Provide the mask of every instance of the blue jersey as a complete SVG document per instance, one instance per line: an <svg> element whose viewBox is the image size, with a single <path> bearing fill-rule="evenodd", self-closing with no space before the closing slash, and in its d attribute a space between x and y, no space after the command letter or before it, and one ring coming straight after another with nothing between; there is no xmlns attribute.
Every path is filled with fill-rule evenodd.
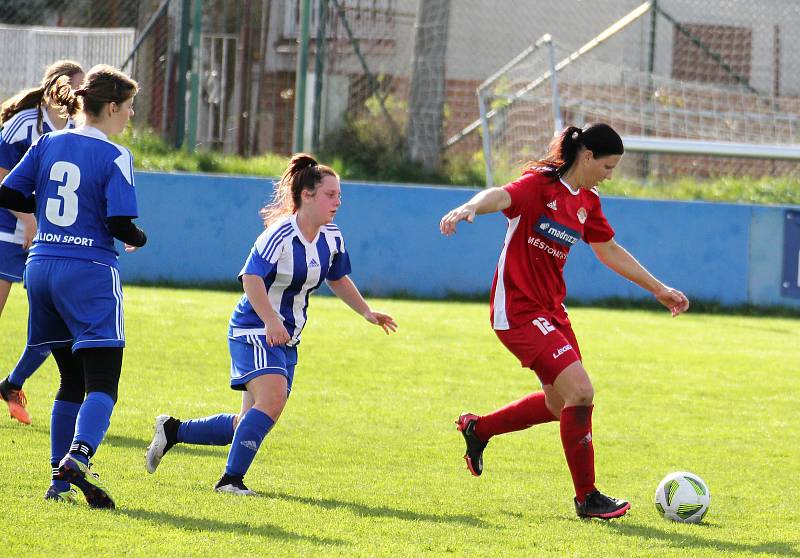
<svg viewBox="0 0 800 558"><path fill-rule="evenodd" d="M351 265L340 230L333 224L323 225L314 241L308 242L298 228L295 214L273 224L258 237L239 275L255 275L263 278L272 308L281 318L291 339L287 345L292 346L299 344L301 332L306 322L309 295L320 286L323 280L337 280L350 273ZM255 312L246 295L243 295L233 312L230 322L232 338L247 335L264 335L265 324Z"/></svg>
<svg viewBox="0 0 800 558"><path fill-rule="evenodd" d="M18 191L27 197L35 192L38 232L30 252L29 261L41 257L57 257L90 260L116 267L118 254L106 222L107 217L120 216L137 217L138 213L134 186L132 154L125 148L110 142L102 132L92 127L54 132L41 136L31 147L20 162L3 181L3 185Z"/></svg>
<svg viewBox="0 0 800 558"><path fill-rule="evenodd" d="M0 167L9 171L21 160L27 150L40 135L37 125L40 112L40 108L30 108L18 112L7 121L0 132ZM9 210L2 208L0 212L0 240L19 244L23 244L23 232L22 225ZM42 134L51 132L55 130L46 110L41 110L42 120L41 124ZM73 122L69 119L65 128L74 128Z"/></svg>

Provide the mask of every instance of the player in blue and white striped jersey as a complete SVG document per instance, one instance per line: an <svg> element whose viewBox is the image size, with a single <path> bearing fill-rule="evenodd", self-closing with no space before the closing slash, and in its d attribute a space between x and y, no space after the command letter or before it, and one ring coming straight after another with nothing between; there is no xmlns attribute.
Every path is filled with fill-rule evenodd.
<svg viewBox="0 0 800 558"><path fill-rule="evenodd" d="M300 231L295 214L283 218L274 223L258 237L240 275L248 274L264 278L270 304L280 318L289 338L286 346L293 347L299 343L301 331L306 322L309 295L320 286L323 280L336 281L350 273L350 262L348 253L344 250L344 240L338 227L332 223L323 225L312 241L307 240ZM264 334L264 324L245 294L236 306L230 319L231 337L235 339L243 336Z"/></svg>
<svg viewBox="0 0 800 558"><path fill-rule="evenodd" d="M78 63L70 60L59 60L48 67L38 87L21 91L6 101L0 109L0 182L22 158L30 146L40 135L61 129L74 127L72 120L62 113L55 94L58 87L66 83L73 89L77 89L84 77L84 71ZM5 305L12 283L21 282L28 250L36 233L36 221L33 215L0 209L0 315ZM37 370L50 354L49 350L26 347L11 374L0 383L0 396L8 406L11 417L25 424L31 424L30 416L26 409L26 397L22 387L25 381Z"/></svg>
<svg viewBox="0 0 800 558"><path fill-rule="evenodd" d="M154 437L146 454L146 468L151 474L155 471L165 453L176 443L212 445L231 445L224 474L216 484L215 490L240 495L254 495L243 483L243 479L263 440L280 416L291 390L301 333L306 322L309 295L325 280L335 294L368 321L383 328L387 334L398 327L391 316L371 310L350 278L350 261L341 232L332 222L341 203L339 178L331 168L319 164L309 155L298 154L293 157L278 186L275 201L261 212L267 228L257 239L239 275L245 293L233 311L229 327L228 342L231 359L231 388L245 391L240 415L224 414L184 421L165 415L157 416Z"/></svg>
<svg viewBox="0 0 800 558"><path fill-rule="evenodd" d="M132 105L138 84L111 66L96 66L89 71L79 89L59 88L58 95L65 97L64 107L71 114L81 112L86 124L73 130L63 130L41 136L5 178L0 189L0 207L36 214L39 228L26 265L25 276L29 302L28 347L49 347L59 368L61 383L54 402L51 420L51 462L54 480L44 497L55 500L71 499L70 483L81 489L91 507L114 508L114 501L96 477L88 472L88 463L105 436L116 401L125 343L122 295L114 237L124 242L129 253L147 242L144 233L131 222L138 214L133 177L133 161L129 150L109 141L108 136L121 133L133 115Z"/></svg>

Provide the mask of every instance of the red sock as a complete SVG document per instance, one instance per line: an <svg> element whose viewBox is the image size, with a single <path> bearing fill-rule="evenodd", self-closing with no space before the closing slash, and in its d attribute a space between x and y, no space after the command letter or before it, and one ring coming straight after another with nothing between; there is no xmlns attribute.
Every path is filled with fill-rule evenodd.
<svg viewBox="0 0 800 558"><path fill-rule="evenodd" d="M558 420L549 410L546 405L544 392L536 392L491 413L480 417L475 428L475 432L479 439L487 442L492 436L525 429L537 424Z"/></svg>
<svg viewBox="0 0 800 558"><path fill-rule="evenodd" d="M595 490L595 480L594 453L591 432L592 428L591 419L593 406L578 406L564 407L561 412L560 427L562 442L566 458L572 477L578 501L582 503L586 494Z"/></svg>

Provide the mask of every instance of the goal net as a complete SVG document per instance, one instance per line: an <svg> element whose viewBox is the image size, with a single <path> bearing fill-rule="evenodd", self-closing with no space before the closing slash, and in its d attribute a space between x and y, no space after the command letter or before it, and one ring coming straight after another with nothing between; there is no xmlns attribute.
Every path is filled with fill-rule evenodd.
<svg viewBox="0 0 800 558"><path fill-rule="evenodd" d="M620 170L625 174L649 179L690 175L696 177L786 175L800 176L800 79L786 75L792 60L782 46L781 35L800 24L800 10L788 2L773 2L771 8L732 1L732 9L720 10L719 2L698 3L692 0L663 0L643 3L580 44L568 36L545 35L492 75L477 89L482 118L473 125L481 127L488 184L498 184L519 173L520 163L541 157L555 133L566 124L582 125L599 121L610 123L624 137L627 153Z"/></svg>

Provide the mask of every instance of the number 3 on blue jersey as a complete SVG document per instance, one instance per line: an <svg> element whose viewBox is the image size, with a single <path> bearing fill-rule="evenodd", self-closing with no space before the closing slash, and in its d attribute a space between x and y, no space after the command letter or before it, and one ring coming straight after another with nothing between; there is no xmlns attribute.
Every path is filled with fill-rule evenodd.
<svg viewBox="0 0 800 558"><path fill-rule="evenodd" d="M26 198L35 194L36 213L39 229L29 257L66 257L90 260L116 267L118 253L107 225L107 218L118 216L134 218L138 215L133 176L133 158L126 148L110 142L102 132L91 127L72 130L63 130L42 135L31 146L21 160L3 180L3 185L21 192Z"/></svg>
<svg viewBox="0 0 800 558"><path fill-rule="evenodd" d="M57 194L58 198L48 198L47 201L45 214L48 220L56 226L67 227L75 223L78 213L78 198L75 192L80 185L80 168L75 164L63 161L57 161L50 169L50 179L61 183L58 187Z"/></svg>

